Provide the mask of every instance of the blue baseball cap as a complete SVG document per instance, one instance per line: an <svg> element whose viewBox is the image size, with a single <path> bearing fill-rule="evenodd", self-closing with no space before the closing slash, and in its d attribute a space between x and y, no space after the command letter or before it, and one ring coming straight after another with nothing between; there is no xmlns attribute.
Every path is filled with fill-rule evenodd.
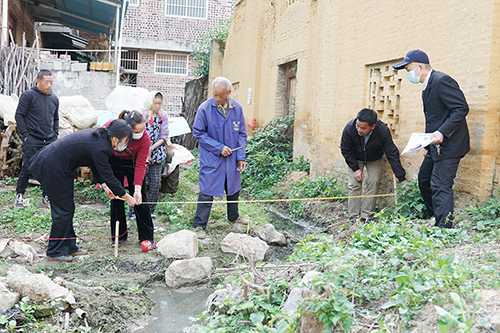
<svg viewBox="0 0 500 333"><path fill-rule="evenodd" d="M403 61L397 64L392 66L394 69L399 70L405 68L406 65L413 62L428 64L429 64L429 59L426 53L422 51L417 49L418 50L412 50L407 53Z"/></svg>

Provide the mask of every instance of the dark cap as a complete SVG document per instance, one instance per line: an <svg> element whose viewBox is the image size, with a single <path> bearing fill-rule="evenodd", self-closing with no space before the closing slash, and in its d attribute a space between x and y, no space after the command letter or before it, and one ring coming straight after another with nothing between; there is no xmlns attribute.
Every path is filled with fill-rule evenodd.
<svg viewBox="0 0 500 333"><path fill-rule="evenodd" d="M412 50L407 53L404 59L404 61L392 66L394 69L398 70L402 69L408 64L414 62L420 63L429 64L429 59L426 53L422 51L417 49L418 50Z"/></svg>

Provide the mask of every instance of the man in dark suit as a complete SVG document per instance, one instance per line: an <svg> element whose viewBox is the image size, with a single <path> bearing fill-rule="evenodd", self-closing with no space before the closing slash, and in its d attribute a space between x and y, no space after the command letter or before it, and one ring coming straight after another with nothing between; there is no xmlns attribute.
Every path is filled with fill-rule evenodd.
<svg viewBox="0 0 500 333"><path fill-rule="evenodd" d="M425 123L426 133L432 133L432 142L424 152L425 157L420 169L418 177L420 190L426 206L428 215L435 216L436 222L435 226L443 228L451 228L453 219L453 192L452 188L460 161L470 150L469 133L466 118L469 108L464 95L456 81L446 74L433 70L429 63L429 57L421 50L412 50L406 54L404 61L393 66L397 70L406 68L408 80L414 84L423 83L422 97L425 116Z"/></svg>

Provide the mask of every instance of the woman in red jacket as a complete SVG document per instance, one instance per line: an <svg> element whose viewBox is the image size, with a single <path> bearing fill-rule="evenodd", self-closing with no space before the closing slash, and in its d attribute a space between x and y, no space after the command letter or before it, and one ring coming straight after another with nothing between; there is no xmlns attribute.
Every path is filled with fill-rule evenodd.
<svg viewBox="0 0 500 333"><path fill-rule="evenodd" d="M147 198L145 191L145 186L144 182L146 169L146 164L151 140L148 134L145 130L146 125L145 120L141 113L137 111L129 111L125 110L120 113L118 118L123 119L133 128L133 139L131 144L127 146L121 151L113 151L113 155L111 159L111 164L114 174L119 181L124 185L124 177L127 177L129 192L139 204L134 207L139 235L139 239L143 252L149 252L157 246L154 240L154 229L150 213L149 205L142 204L143 198ZM119 232L119 241L118 246L121 246L128 237L124 201L116 199L112 199L111 202L110 214L111 212L111 233L114 238L115 234L116 221L120 221ZM113 193L105 186L103 186L108 196L112 197ZM104 125L107 126L112 120Z"/></svg>

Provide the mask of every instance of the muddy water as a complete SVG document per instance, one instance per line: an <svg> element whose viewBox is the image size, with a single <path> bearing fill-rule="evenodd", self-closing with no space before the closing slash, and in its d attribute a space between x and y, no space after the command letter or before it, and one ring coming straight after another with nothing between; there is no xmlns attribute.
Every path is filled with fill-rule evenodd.
<svg viewBox="0 0 500 333"><path fill-rule="evenodd" d="M145 327L133 332L140 333L182 333L184 327L191 326L193 322L188 319L190 317L195 317L205 311L205 305L207 298L215 289L211 288L186 290L183 294L175 290L170 290L163 285L150 288L146 291L149 298L155 301L156 305L153 309L151 318ZM305 221L292 219L276 210L269 209L271 219L269 223L273 224L278 231L285 232L294 240L302 239L311 234L318 234L326 231L324 227L321 227ZM271 262L284 262L293 251L294 243L284 247L271 246L266 257L266 261Z"/></svg>
<svg viewBox="0 0 500 333"><path fill-rule="evenodd" d="M152 314L148 322L144 328L134 331L137 333L182 333L184 327L190 326L193 322L187 318L191 317L195 317L202 313L205 309L206 298L215 290L211 288L195 289L188 293L181 293L174 290L170 290L163 286L155 286L146 290L149 298L155 301L156 305L152 310Z"/></svg>

